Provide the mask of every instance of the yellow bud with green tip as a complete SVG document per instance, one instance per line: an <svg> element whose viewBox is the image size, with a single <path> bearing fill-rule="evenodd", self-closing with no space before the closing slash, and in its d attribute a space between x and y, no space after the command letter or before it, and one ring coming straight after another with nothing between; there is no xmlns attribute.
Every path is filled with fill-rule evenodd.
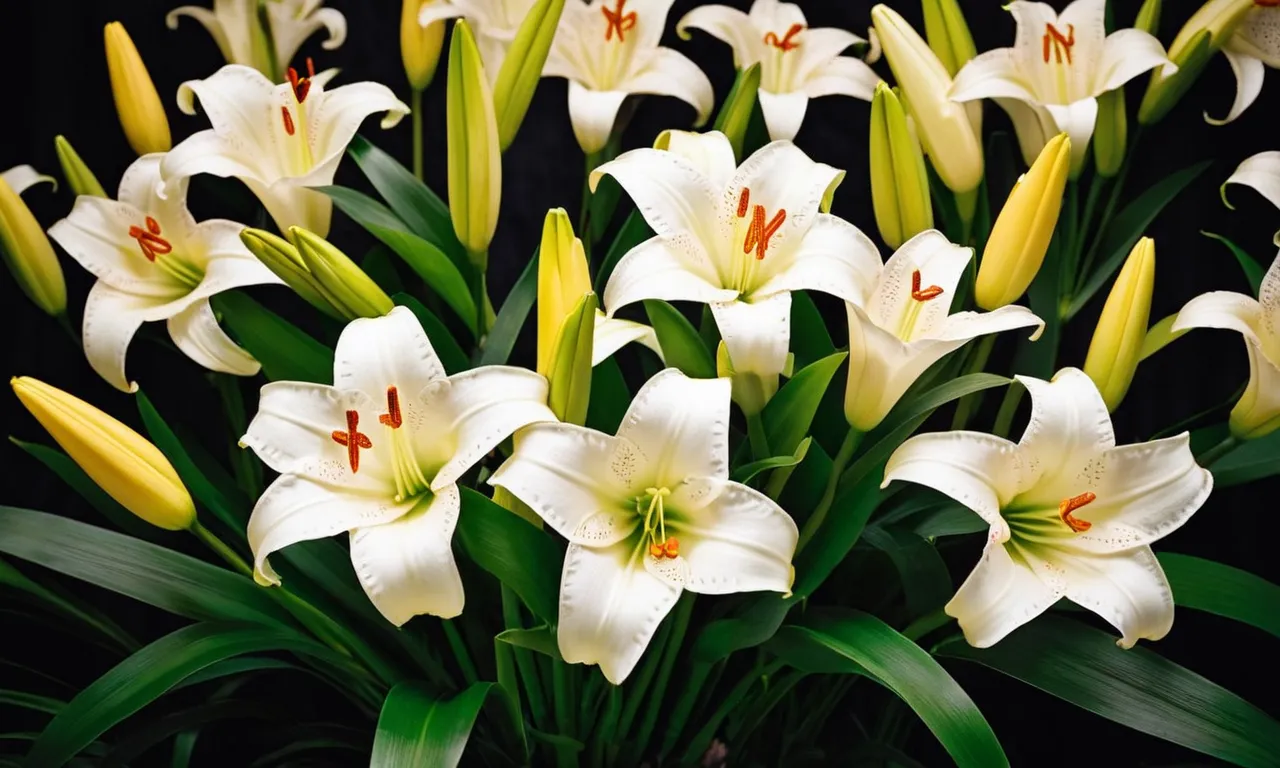
<svg viewBox="0 0 1280 768"><path fill-rule="evenodd" d="M108 71L117 112L128 143L139 156L155 152L167 152L172 146L169 126L162 101L134 43L121 23L112 21L104 28L104 36Z"/></svg>
<svg viewBox="0 0 1280 768"><path fill-rule="evenodd" d="M1062 200L1069 173L1071 152L1070 141L1066 134L1059 134L1047 143L1031 167L1015 185L999 214L986 244L976 279L975 300L982 309L992 311L1015 301L1026 291L1042 265L1061 211Z"/></svg>
<svg viewBox="0 0 1280 768"><path fill-rule="evenodd" d="M505 151L513 141L524 118L541 76L564 8L565 0L537 0L526 14L503 60L494 84L493 97L501 150Z"/></svg>
<svg viewBox="0 0 1280 768"><path fill-rule="evenodd" d="M196 521L196 511L191 497L172 465L161 451L135 431L102 411L62 390L30 377L11 378L11 387L24 406L89 477L117 502L144 521L169 531L190 528Z"/></svg>
<svg viewBox="0 0 1280 768"><path fill-rule="evenodd" d="M482 271L487 263L487 251L497 225L501 193L501 152L493 99L474 37L465 19L455 22L450 43L446 102L449 207L455 234L466 248L473 263Z"/></svg>
<svg viewBox="0 0 1280 768"><path fill-rule="evenodd" d="M443 44L444 30L445 25L444 21L433 22L424 27L418 21L420 10L434 0L403 0L400 28L401 51L404 68L411 88L415 91L422 91L431 83L437 68Z"/></svg>
<svg viewBox="0 0 1280 768"><path fill-rule="evenodd" d="M594 332L598 302L592 291L581 296L560 326L549 366L548 406L561 422L581 425L585 422L590 397Z"/></svg>
<svg viewBox="0 0 1280 768"><path fill-rule="evenodd" d="M976 46L957 0L922 0L925 31L928 43L950 75L954 77L965 64L977 55Z"/></svg>
<svg viewBox="0 0 1280 768"><path fill-rule="evenodd" d="M1120 405L1134 377L1147 335L1155 276L1155 248L1153 239L1144 237L1132 249L1109 294L1094 332L1083 369L1096 384L1110 412Z"/></svg>
<svg viewBox="0 0 1280 768"><path fill-rule="evenodd" d="M751 117L756 105L761 76L761 64L757 62L739 71L734 83L717 116L713 129L724 133L729 140L736 158L741 161L743 157L745 139Z"/></svg>
<svg viewBox="0 0 1280 768"><path fill-rule="evenodd" d="M59 134L55 139L55 150L65 179L74 194L105 198L109 197L97 178L80 157L66 138Z"/></svg>
<svg viewBox="0 0 1280 768"><path fill-rule="evenodd" d="M537 372L549 378L561 326L584 295L592 290L585 253L581 240L575 236L569 216L563 208L548 210L544 224L539 256L537 280Z"/></svg>
<svg viewBox="0 0 1280 768"><path fill-rule="evenodd" d="M323 238L311 231L298 227L289 227L288 236L306 269L314 279L314 283L338 311L348 320L378 317L390 312L395 305L382 289L344 253Z"/></svg>
<svg viewBox="0 0 1280 768"><path fill-rule="evenodd" d="M933 228L933 215L923 154L917 140L909 128L905 110L893 90L883 82L876 86L871 109L870 150L870 174L873 208L878 229L884 242L894 251L917 233Z"/></svg>
<svg viewBox="0 0 1280 768"><path fill-rule="evenodd" d="M18 166L0 175L0 255L20 289L44 312L55 317L65 314L67 303L65 281L57 256L44 230L19 194L32 185L41 181L55 181L50 177L41 175L29 166Z"/></svg>

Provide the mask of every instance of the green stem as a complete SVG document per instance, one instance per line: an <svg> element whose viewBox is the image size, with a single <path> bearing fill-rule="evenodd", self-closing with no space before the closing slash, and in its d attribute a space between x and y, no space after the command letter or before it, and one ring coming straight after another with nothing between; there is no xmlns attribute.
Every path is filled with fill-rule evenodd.
<svg viewBox="0 0 1280 768"><path fill-rule="evenodd" d="M652 693L649 698L648 706L635 740L637 745L647 745L656 725L669 680L690 622L694 601L694 594L686 592L681 598L676 609L671 637L664 653Z"/></svg>
<svg viewBox="0 0 1280 768"><path fill-rule="evenodd" d="M471 685L479 681L479 677L466 646L452 620L444 619L441 624L448 643L460 668L467 685Z"/></svg>
<svg viewBox="0 0 1280 768"><path fill-rule="evenodd" d="M746 418L748 430L748 436L754 460L762 460L770 457L770 451L767 436L762 417L762 411L754 414L749 414Z"/></svg>
<svg viewBox="0 0 1280 768"><path fill-rule="evenodd" d="M1241 440L1234 435L1229 435L1216 445L1200 454L1196 459L1200 466L1211 469L1213 464L1235 449L1240 445Z"/></svg>
<svg viewBox="0 0 1280 768"><path fill-rule="evenodd" d="M592 240L589 230L590 222L590 209L593 196L590 186L590 179L591 173L600 162L601 152L587 154L585 160L585 168L580 211L577 233L583 244L589 263L591 254Z"/></svg>
<svg viewBox="0 0 1280 768"><path fill-rule="evenodd" d="M982 338L966 365L962 375L981 372L988 362L996 340L996 334L988 334ZM975 392L960 398L951 426L951 430L963 430L974 412L981 404L984 392Z"/></svg>
<svg viewBox="0 0 1280 768"><path fill-rule="evenodd" d="M242 557L198 521L194 521L189 530L215 553L230 565L234 569L251 578L253 577L253 569Z"/></svg>
<svg viewBox="0 0 1280 768"><path fill-rule="evenodd" d="M685 726L689 724L690 715L698 697L712 669L712 664L697 661L692 667L688 676L682 681L683 685L678 698L670 713L667 726L659 754L660 762L665 760L678 740Z"/></svg>
<svg viewBox="0 0 1280 768"><path fill-rule="evenodd" d="M689 749L680 764L691 764L701 757L697 752L699 745L710 742L723 720L738 706L758 680L769 678L784 667L783 661L773 661L762 670L755 666L725 697L721 705L691 740Z"/></svg>
<svg viewBox="0 0 1280 768"><path fill-rule="evenodd" d="M941 608L918 618L909 624L901 633L910 640L915 641L952 621L952 617L948 616Z"/></svg>
<svg viewBox="0 0 1280 768"><path fill-rule="evenodd" d="M247 427L243 398L238 377L230 374L214 373L213 378L232 434L237 436L245 434ZM252 499L260 495L262 487L261 466L250 451L239 448L238 438L234 438L228 450L237 485Z"/></svg>
<svg viewBox="0 0 1280 768"><path fill-rule="evenodd" d="M518 672L525 690L533 723L542 730L548 730L547 716L545 702L545 692L534 661L528 649L512 645ZM520 615L519 599L509 585L502 584L502 607L505 629L517 629L523 627L523 621Z"/></svg>
<svg viewBox="0 0 1280 768"><path fill-rule="evenodd" d="M998 437L1008 437L1012 422L1025 390L1021 385L1009 384L996 417L992 432Z"/></svg>
<svg viewBox="0 0 1280 768"><path fill-rule="evenodd" d="M850 427L833 461L831 471L823 495L809 518L806 522L800 536L797 547L797 555L812 538L823 523L835 498L840 477L853 456L864 433Z"/></svg>
<svg viewBox="0 0 1280 768"><path fill-rule="evenodd" d="M1075 271L1079 261L1078 251L1083 235L1081 228L1079 204L1079 180L1069 180L1064 197L1064 204L1060 219L1063 226L1059 232L1065 231L1065 247L1061 248L1059 268L1059 294L1064 286L1074 286Z"/></svg>
<svg viewBox="0 0 1280 768"><path fill-rule="evenodd" d="M488 303L486 284L487 253L482 260L474 262L476 266L476 278L472 283L472 297L475 307L475 337L477 350L482 348L488 332L488 314L486 310Z"/></svg>
<svg viewBox="0 0 1280 768"><path fill-rule="evenodd" d="M422 90L412 89L410 103L412 126L412 166L415 177L420 181L424 180L423 140Z"/></svg>
<svg viewBox="0 0 1280 768"><path fill-rule="evenodd" d="M1133 139L1126 153L1120 170L1116 177L1090 247L1084 258L1076 278L1072 292L1072 298L1079 293L1088 279L1089 273L1109 224L1115 212L1121 192L1132 164L1132 160L1142 133L1142 125L1134 131Z"/></svg>
<svg viewBox="0 0 1280 768"><path fill-rule="evenodd" d="M645 653L639 672L627 683L625 702L616 731L621 738L628 734L648 690L656 674L672 630L672 622L663 622Z"/></svg>
<svg viewBox="0 0 1280 768"><path fill-rule="evenodd" d="M553 692L556 727L559 735L572 737L574 732L572 718L571 684L568 676L571 671L569 664L557 658L553 663ZM564 766L578 766L578 753L567 747L556 747L557 765Z"/></svg>

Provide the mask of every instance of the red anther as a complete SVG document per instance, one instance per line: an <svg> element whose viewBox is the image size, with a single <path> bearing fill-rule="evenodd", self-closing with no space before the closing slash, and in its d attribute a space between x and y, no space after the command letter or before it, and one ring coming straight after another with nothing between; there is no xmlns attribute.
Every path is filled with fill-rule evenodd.
<svg viewBox="0 0 1280 768"><path fill-rule="evenodd" d="M339 444L347 447L349 463L353 473L358 472L359 467L360 449L372 449L372 444L368 436L358 431L359 416L357 410L346 410L347 431L334 430L331 434L332 439Z"/></svg>
<svg viewBox="0 0 1280 768"><path fill-rule="evenodd" d="M778 38L777 34L771 31L764 36L764 42L785 52L792 50L799 47L800 43L793 40L799 33L805 29L805 25L797 23L792 25L781 39Z"/></svg>
<svg viewBox="0 0 1280 768"><path fill-rule="evenodd" d="M307 61L309 76L308 78L299 77L297 71L292 67L287 68L287 77L293 91L295 98L298 103L304 102L309 92L311 83L309 77L314 77L314 65L309 57Z"/></svg>
<svg viewBox="0 0 1280 768"><path fill-rule="evenodd" d="M619 42L624 42L624 32L631 30L637 25L638 17L635 11L624 13L626 0L617 0L616 7L612 9L602 6L601 10L606 19L605 41L611 41L615 32Z"/></svg>
<svg viewBox="0 0 1280 768"><path fill-rule="evenodd" d="M160 236L161 228L159 224L154 218L147 216L145 220L146 229L134 225L129 228L129 236L136 239L143 254L149 261L154 262L157 256L170 253L173 249L171 243Z"/></svg>
<svg viewBox="0 0 1280 768"><path fill-rule="evenodd" d="M1280 0L1255 0L1253 5L1260 7L1276 7L1280 6Z"/></svg>
<svg viewBox="0 0 1280 768"><path fill-rule="evenodd" d="M940 286L934 285L921 289L922 278L920 270L913 270L912 279L911 299L922 302L931 300L943 294L944 290Z"/></svg>
<svg viewBox="0 0 1280 768"><path fill-rule="evenodd" d="M386 395L388 412L379 416L379 422L394 429L401 428L403 421L399 400L397 387L389 386Z"/></svg>
<svg viewBox="0 0 1280 768"><path fill-rule="evenodd" d="M752 220L744 240L744 253L750 253L755 250L757 260L764 260L771 238L783 224L786 218L786 209L781 209L766 223L764 206L754 205Z"/></svg>
<svg viewBox="0 0 1280 768"><path fill-rule="evenodd" d="M1071 48L1075 45L1074 34L1074 25L1068 24L1068 32L1065 37L1052 23L1047 23L1045 33L1043 37L1043 61L1049 64L1051 48L1057 64L1062 64L1064 60L1064 52L1066 64L1071 65L1072 61ZM1273 0L1273 2L1280 2L1280 0Z"/></svg>
<svg viewBox="0 0 1280 768"><path fill-rule="evenodd" d="M1072 513L1076 510L1089 504L1096 500L1096 495L1091 492L1086 492L1077 496L1064 499L1060 502L1059 513L1062 520L1073 532L1079 533L1089 530L1092 524L1088 521L1073 517Z"/></svg>
<svg viewBox="0 0 1280 768"><path fill-rule="evenodd" d="M281 111L284 127L287 134L291 136L295 135L295 126L290 112L287 106L282 106Z"/></svg>
<svg viewBox="0 0 1280 768"><path fill-rule="evenodd" d="M309 78L314 78L316 73L314 63L312 57L306 57L306 64Z"/></svg>
<svg viewBox="0 0 1280 768"><path fill-rule="evenodd" d="M750 195L749 188L743 187L739 197L737 211L737 218L743 218L748 214Z"/></svg>

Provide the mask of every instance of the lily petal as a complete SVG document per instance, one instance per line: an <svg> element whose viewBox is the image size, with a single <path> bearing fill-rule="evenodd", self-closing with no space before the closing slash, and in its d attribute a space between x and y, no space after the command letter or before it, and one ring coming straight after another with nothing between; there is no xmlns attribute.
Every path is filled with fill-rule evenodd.
<svg viewBox="0 0 1280 768"><path fill-rule="evenodd" d="M1095 130L1098 107L1096 98L1089 97L1065 106L1047 104L1043 107L1052 115L1060 131L1067 133L1070 139L1072 156L1071 171L1073 176L1079 174L1088 155L1089 143Z"/></svg>
<svg viewBox="0 0 1280 768"><path fill-rule="evenodd" d="M257 374L261 367L259 362L229 338L219 325L207 299L201 299L169 318L167 323L170 336L179 349L192 360L207 369L242 376L252 376Z"/></svg>
<svg viewBox="0 0 1280 768"><path fill-rule="evenodd" d="M714 130L703 133L690 131L670 130L665 132L666 142L665 150L684 159L709 180L711 190L721 190L728 186L737 170L737 163L732 145L724 133Z"/></svg>
<svg viewBox="0 0 1280 768"><path fill-rule="evenodd" d="M1208 112L1204 112L1204 119L1209 123L1215 125L1225 125L1237 119L1260 95L1265 78L1265 67L1262 61L1239 51L1233 50L1229 44L1223 51L1236 79L1236 95L1227 116L1220 119L1211 117Z"/></svg>
<svg viewBox="0 0 1280 768"><path fill-rule="evenodd" d="M758 60L757 51L756 29L747 14L735 8L723 5L708 4L696 7L684 15L676 25L676 33L684 40L692 39L688 29L698 29L730 45L733 51L735 68L743 68Z"/></svg>
<svg viewBox="0 0 1280 768"><path fill-rule="evenodd" d="M99 280L89 292L84 309L82 339L86 356L92 368L109 383L121 391L132 393L137 391L138 385L125 375L125 360L129 344L143 322L154 319L153 314L156 308L166 304L168 299L130 293L119 290Z"/></svg>
<svg viewBox="0 0 1280 768"><path fill-rule="evenodd" d="M597 312L593 336L592 366L594 367L610 357L627 344L637 342L648 348L658 355L659 359L663 359L663 354L653 328L642 323L609 317L602 312Z"/></svg>
<svg viewBox="0 0 1280 768"><path fill-rule="evenodd" d="M984 52L966 63L956 75L948 93L950 100L963 102L986 98L1006 98L1035 103L1039 101L1030 84L1025 78L1021 69L1021 62L1014 49L1004 48Z"/></svg>
<svg viewBox="0 0 1280 768"><path fill-rule="evenodd" d="M752 206L763 206L769 218L785 210L785 219L770 240L763 260L787 248L813 225L822 203L844 179L845 172L823 163L815 162L790 141L773 141L750 156L740 165L723 198L736 206L744 189L749 191L749 201ZM734 217L720 216L720 235L725 241L733 242Z"/></svg>
<svg viewBox="0 0 1280 768"><path fill-rule="evenodd" d="M234 154L227 143L212 130L205 130L193 134L164 155L161 165L165 186L161 193L167 198L184 194L185 188L176 186L182 180L203 173L225 178L236 177L248 182L272 175L270 167L264 170L251 158Z"/></svg>
<svg viewBox="0 0 1280 768"><path fill-rule="evenodd" d="M764 299L749 302L737 301L709 304L728 353L735 374L752 374L763 378L776 377L786 369L786 359L790 343L790 319L791 293L781 292ZM776 387L776 382L771 390L767 387L769 396Z"/></svg>
<svg viewBox="0 0 1280 768"><path fill-rule="evenodd" d="M379 125L384 130L396 126L409 111L408 106L399 100L387 86L372 82L358 82L323 91L315 108L308 111L309 134L317 165L323 165L332 158L341 156L367 117L378 113L385 113Z"/></svg>
<svg viewBox="0 0 1280 768"><path fill-rule="evenodd" d="M322 186L333 181L333 173L342 155L333 158L327 166L322 166L304 178L283 178L270 185L264 184L254 179L238 176L259 199L278 228L287 232L290 227L297 226L308 230L322 237L327 236L331 224L332 208L332 199L326 194L307 188L311 186ZM213 171L205 171L217 175L224 175Z"/></svg>
<svg viewBox="0 0 1280 768"><path fill-rule="evenodd" d="M1262 312L1261 304L1252 297L1240 293L1224 291L1214 291L1195 297L1180 310L1170 331L1175 333L1193 328L1210 328L1232 330L1241 333L1248 339L1257 339L1256 329L1260 324Z"/></svg>
<svg viewBox="0 0 1280 768"><path fill-rule="evenodd" d="M194 100L198 99L216 135L220 137L237 137L238 141L256 147L271 147L275 141L275 130L279 120L277 105L281 103L288 86L277 86L255 68L229 63L207 78L187 81L179 85L178 106L185 114L195 114ZM171 152L165 162L164 177L168 179L175 175L169 168L173 160ZM264 168L262 178L271 178L271 173ZM262 152L262 159L275 157Z"/></svg>
<svg viewBox="0 0 1280 768"><path fill-rule="evenodd" d="M228 61L235 61L236 53L226 32L221 22L213 11L199 6L181 6L170 11L166 16L165 22L168 29L174 30L178 28L181 17L186 16L194 19L202 25L213 38L224 58Z"/></svg>
<svg viewBox="0 0 1280 768"><path fill-rule="evenodd" d="M856 227L835 216L819 213L811 226L792 248L778 252L758 265L762 284L753 291L752 298L765 298L778 293L803 289L820 291L857 304L864 304L873 292L882 266L878 250L869 237Z"/></svg>
<svg viewBox="0 0 1280 768"><path fill-rule="evenodd" d="M938 230L927 230L916 235L900 246L885 264L865 313L879 326L909 341L932 337L943 326L950 311L950 300L946 297L954 295L956 287L973 257L973 249L953 244ZM911 297L914 274L919 271L922 287L937 286L941 291L935 298L921 301Z"/></svg>
<svg viewBox="0 0 1280 768"><path fill-rule="evenodd" d="M623 307L644 299L683 300L705 303L733 301L738 295L737 291L723 288L705 255L698 261L691 261L687 250L673 245L669 239L658 236L645 241L628 252L616 265L606 286L603 301L610 315Z"/></svg>
<svg viewBox="0 0 1280 768"><path fill-rule="evenodd" d="M894 481L912 482L932 488L952 498L978 514L991 528L991 540L1000 543L1009 539L1009 529L1000 513L1001 508L1025 489L1029 481L1029 467L1018 445L997 436L969 431L950 431L917 435L907 440L892 454L886 466L883 487Z"/></svg>
<svg viewBox="0 0 1280 768"><path fill-rule="evenodd" d="M384 317L356 319L347 325L340 336L335 350L334 387L361 391L374 403L385 403L388 387L395 386L403 397L413 398L432 383L445 377L445 370L415 315L408 308L396 307Z"/></svg>
<svg viewBox="0 0 1280 768"><path fill-rule="evenodd" d="M937 360L963 345L963 341L940 341L928 340L906 343L871 320L863 308L846 302L850 338L849 378L846 399L846 416L855 428L865 431L879 424L916 379Z"/></svg>
<svg viewBox="0 0 1280 768"><path fill-rule="evenodd" d="M1224 183L1223 188L1231 184L1241 184L1252 188L1263 196L1276 207L1280 209L1280 151L1268 151L1256 154L1244 160Z"/></svg>
<svg viewBox="0 0 1280 768"><path fill-rule="evenodd" d="M1162 45L1154 36L1142 30L1130 28L1118 30L1106 37L1097 66L1092 92L1098 94L1117 89L1145 72L1164 66L1163 76L1171 75L1178 68L1170 62Z"/></svg>
<svg viewBox="0 0 1280 768"><path fill-rule="evenodd" d="M560 604L557 634L560 653L566 662L598 664L606 679L616 685L621 684L633 670L662 620L674 606L681 592L680 586L654 575L642 562L647 556L637 554L636 544L626 541L598 549L571 543L567 549L560 590Z"/></svg>
<svg viewBox="0 0 1280 768"><path fill-rule="evenodd" d="M609 90L603 91L591 89L572 78L569 82L568 103L571 121L575 136L584 153L589 155L600 151L607 143L616 121L617 114L628 93L624 90Z"/></svg>
<svg viewBox="0 0 1280 768"><path fill-rule="evenodd" d="M374 402L358 390L344 390L325 385L299 382L279 381L262 386L257 413L240 439L240 445L251 449L268 467L282 474L303 475L328 484L356 484L369 489L376 487L376 478L388 474L379 459L380 451L362 451L359 472L350 471L347 449L332 438L334 430L345 430L347 423L346 413L353 410L363 416L362 432L373 432L375 409L383 404L381 400Z"/></svg>
<svg viewBox="0 0 1280 768"><path fill-rule="evenodd" d="M320 44L324 50L335 50L345 42L347 31L346 19L339 10L328 8L317 8L298 17L296 10L289 8L287 4L277 2L266 6L271 19L272 32L276 53L278 71L284 72L304 42L321 28L327 30L327 38Z"/></svg>
<svg viewBox="0 0 1280 768"><path fill-rule="evenodd" d="M1066 580L1066 597L1079 605L1092 611L1117 628L1123 634L1116 644L1123 648L1131 648L1139 639L1160 640L1173 628L1174 604L1171 590L1160 564L1149 547L1134 550L1108 555L1077 556L1061 550L1053 552L1053 563L1064 572Z"/></svg>
<svg viewBox="0 0 1280 768"><path fill-rule="evenodd" d="M635 396L618 430L617 437L633 444L639 451L638 466L646 468L645 476L652 476L654 485L672 488L690 477L728 478L728 440L730 397L729 379L691 379L676 369L668 368L651 377Z"/></svg>
<svg viewBox="0 0 1280 768"><path fill-rule="evenodd" d="M993 530L980 561L944 609L947 614L957 619L968 643L974 647L985 648L994 645L1014 630L1038 616L1059 599L1060 595L1043 581L1030 566L1020 550L1000 543L1007 532L999 535Z"/></svg>
<svg viewBox="0 0 1280 768"><path fill-rule="evenodd" d="M161 168L165 153L152 153L141 157L127 168L121 179L117 196L118 202L168 224L164 234L171 239L176 235L184 235L196 227L196 222L186 207L187 191L187 179L178 180L171 186L166 195L161 195L163 184ZM173 226L181 226L181 232L169 232Z"/></svg>
<svg viewBox="0 0 1280 768"><path fill-rule="evenodd" d="M832 95L844 95L867 101L872 99L876 87L882 80L876 72L862 60L850 57L839 56L832 59L814 68L803 85L803 91L810 97L818 97Z"/></svg>
<svg viewBox="0 0 1280 768"><path fill-rule="evenodd" d="M1079 476L1101 451L1115 447L1115 437L1109 413L1097 387L1087 375L1075 368L1063 368L1050 382L1026 376L1015 377L1029 392L1032 402L1031 418L1019 444L1026 453L1029 465L1039 477L1034 490L1037 498L1026 501L1056 507L1061 499L1079 494Z"/></svg>
<svg viewBox="0 0 1280 768"><path fill-rule="evenodd" d="M804 91L773 93L760 89L757 94L762 113L768 130L770 139L774 141L790 140L794 139L802 124L807 108L809 97Z"/></svg>
<svg viewBox="0 0 1280 768"><path fill-rule="evenodd" d="M1029 167L1033 164L1048 141L1060 132L1054 118L1044 107L1012 98L994 98L995 103L1007 113L1014 126L1024 163Z"/></svg>
<svg viewBox="0 0 1280 768"><path fill-rule="evenodd" d="M70 214L49 229L49 235L83 267L97 277L100 282L116 290L157 300L149 306L159 306L186 294L190 288L145 258L137 240L129 235L131 227L143 225L146 214L126 204L102 198L79 195Z"/></svg>
<svg viewBox="0 0 1280 768"><path fill-rule="evenodd" d="M694 107L696 111L695 127L702 127L707 121L715 102L714 91L710 81L700 68L683 54L668 48L654 49L642 68L635 72L621 87L630 92L675 97Z"/></svg>
<svg viewBox="0 0 1280 768"><path fill-rule="evenodd" d="M931 335L935 338L946 341L961 340L966 341L977 337L1025 327L1036 327L1028 339L1032 341L1038 340L1044 329L1046 322L1026 308L1016 305L1008 305L989 312L960 312L946 318L941 327Z"/></svg>
<svg viewBox="0 0 1280 768"><path fill-rule="evenodd" d="M383 524L361 527L352 531L350 538L351 559L356 573L369 599L383 616L395 626L401 626L415 615L426 614L446 619L458 616L464 608L464 592L451 544L460 509L460 498L457 486L450 485L441 489L425 500L421 500L403 516Z"/></svg>

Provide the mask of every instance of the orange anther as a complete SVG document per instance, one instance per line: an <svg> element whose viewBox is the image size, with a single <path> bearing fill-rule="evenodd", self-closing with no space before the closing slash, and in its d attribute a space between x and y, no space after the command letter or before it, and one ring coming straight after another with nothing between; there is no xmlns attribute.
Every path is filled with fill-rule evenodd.
<svg viewBox="0 0 1280 768"><path fill-rule="evenodd" d="M145 220L145 229L135 225L130 227L129 236L136 239L145 257L150 261L154 262L157 256L172 252L172 244L160 236L161 228L159 224L154 218L147 216Z"/></svg>
<svg viewBox="0 0 1280 768"><path fill-rule="evenodd" d="M744 253L755 251L757 260L764 259L771 238L783 224L787 215L785 209L781 209L766 223L765 207L757 204L752 211L752 221L749 227L744 240Z"/></svg>
<svg viewBox="0 0 1280 768"><path fill-rule="evenodd" d="M309 79L315 76L314 65L312 59L308 56L307 61L308 77L300 77L297 72L293 67L289 67L286 74L293 91L295 98L298 103L304 102L308 94L311 84Z"/></svg>
<svg viewBox="0 0 1280 768"><path fill-rule="evenodd" d="M1068 24L1068 33L1064 36L1052 23L1046 23L1046 33L1043 36L1043 61L1049 64L1051 49L1058 64L1062 64L1065 56L1065 61L1069 66L1072 62L1071 48L1075 45L1074 34L1074 25Z"/></svg>
<svg viewBox="0 0 1280 768"><path fill-rule="evenodd" d="M291 136L295 134L295 126L290 112L287 106L281 106L282 119L286 133Z"/></svg>
<svg viewBox="0 0 1280 768"><path fill-rule="evenodd" d="M737 217L742 218L747 215L749 208L750 193L748 187L743 187L739 197L737 211Z"/></svg>
<svg viewBox="0 0 1280 768"><path fill-rule="evenodd" d="M386 395L388 412L379 416L379 422L394 429L400 428L403 422L398 395L398 389L394 386L389 386Z"/></svg>
<svg viewBox="0 0 1280 768"><path fill-rule="evenodd" d="M656 559L661 559L665 556L664 546L654 541L649 548L650 555Z"/></svg>
<svg viewBox="0 0 1280 768"><path fill-rule="evenodd" d="M791 25L783 38L779 39L778 35L771 31L765 34L764 38L764 42L785 52L792 50L798 47L800 43L793 40L800 32L804 30L805 25L797 23Z"/></svg>
<svg viewBox="0 0 1280 768"><path fill-rule="evenodd" d="M922 302L931 300L943 294L944 290L940 286L934 285L921 289L922 279L921 273L918 269L913 271L912 278L912 282L911 299Z"/></svg>
<svg viewBox="0 0 1280 768"><path fill-rule="evenodd" d="M624 33L634 28L638 21L637 13L633 11L624 13L624 8L627 0L617 0L616 7L612 9L602 6L601 10L606 19L605 41L611 41L615 32L619 42L624 42Z"/></svg>
<svg viewBox="0 0 1280 768"><path fill-rule="evenodd" d="M353 473L358 472L359 466L360 449L372 449L372 444L368 436L358 431L359 416L357 410L346 410L347 431L334 430L331 434L332 439L339 444L347 447L350 467Z"/></svg>
<svg viewBox="0 0 1280 768"><path fill-rule="evenodd" d="M670 537L663 546L664 553L669 558L675 558L679 556L679 543L677 539L673 537Z"/></svg>
<svg viewBox="0 0 1280 768"><path fill-rule="evenodd" d="M1079 533L1089 530L1092 524L1088 521L1076 518L1071 514L1076 510L1089 504L1096 500L1096 495L1091 492L1086 492L1076 496L1063 499L1059 506L1059 514L1064 523L1074 532Z"/></svg>

